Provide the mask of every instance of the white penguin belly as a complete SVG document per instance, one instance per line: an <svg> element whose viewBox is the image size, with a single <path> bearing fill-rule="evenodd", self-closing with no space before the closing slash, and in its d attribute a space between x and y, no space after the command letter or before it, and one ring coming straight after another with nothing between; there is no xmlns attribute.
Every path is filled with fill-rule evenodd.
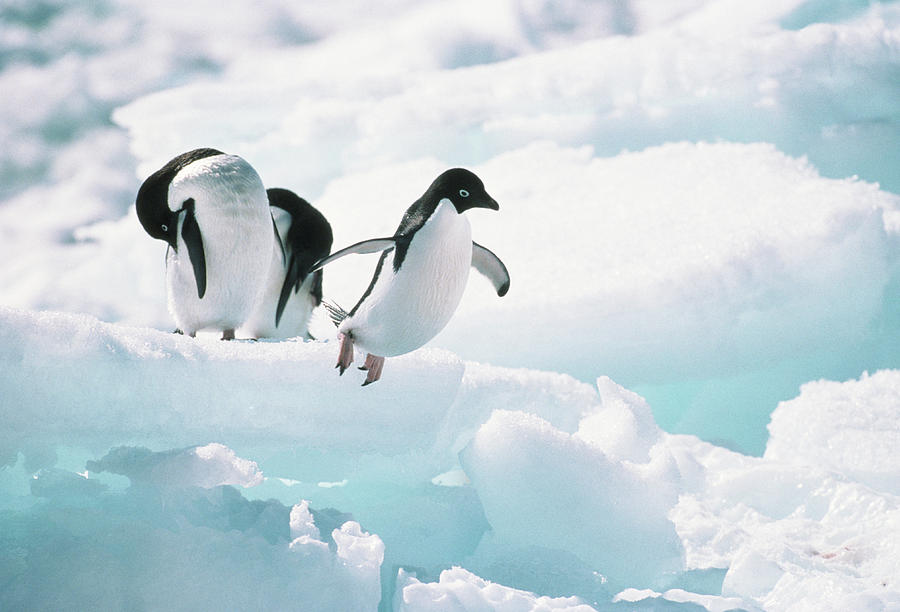
<svg viewBox="0 0 900 612"><path fill-rule="evenodd" d="M451 202L444 200L421 229L414 236L399 271L395 273L393 269L393 253L388 254L375 286L353 315L340 324L340 332L350 332L357 346L372 354L388 357L404 354L421 347L444 328L459 304L467 282L472 259L471 230L467 219L458 213Z"/></svg>
<svg viewBox="0 0 900 612"><path fill-rule="evenodd" d="M195 200L195 215L201 232L205 256L207 285L204 297L199 298L190 256L181 236L184 214L179 217L177 250L169 250L167 261L168 305L177 325L187 334L206 328L222 330L238 328L249 316L257 304L265 284L274 238L268 200L262 183L255 171L239 157L223 155L200 160L184 169L197 172L184 172L169 188L169 205L175 211L188 197Z"/></svg>

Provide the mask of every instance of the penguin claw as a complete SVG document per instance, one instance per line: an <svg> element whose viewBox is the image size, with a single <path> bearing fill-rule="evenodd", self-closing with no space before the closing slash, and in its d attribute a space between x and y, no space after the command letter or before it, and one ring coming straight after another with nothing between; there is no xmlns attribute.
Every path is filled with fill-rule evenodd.
<svg viewBox="0 0 900 612"><path fill-rule="evenodd" d="M367 372L366 380L361 386L366 386L379 380L383 369L385 358L368 353L366 359L365 364L363 367Z"/></svg>

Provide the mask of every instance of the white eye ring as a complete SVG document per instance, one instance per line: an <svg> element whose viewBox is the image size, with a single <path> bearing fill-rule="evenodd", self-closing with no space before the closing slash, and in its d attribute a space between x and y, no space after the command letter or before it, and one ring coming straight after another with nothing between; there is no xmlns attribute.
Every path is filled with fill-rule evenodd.
<svg viewBox="0 0 900 612"><path fill-rule="evenodd" d="M465 198L469 196L469 192L468 191L464 189L460 189L459 191L459 195Z"/></svg>
<svg viewBox="0 0 900 612"><path fill-rule="evenodd" d="M167 225L163 224L162 226L161 224L161 229L164 231L168 231L168 229Z"/></svg>

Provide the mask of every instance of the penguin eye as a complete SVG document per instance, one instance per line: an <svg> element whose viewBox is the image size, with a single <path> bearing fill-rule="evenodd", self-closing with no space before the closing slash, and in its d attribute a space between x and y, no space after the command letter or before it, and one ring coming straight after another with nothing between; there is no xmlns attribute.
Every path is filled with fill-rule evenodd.
<svg viewBox="0 0 900 612"><path fill-rule="evenodd" d="M464 189L460 189L459 191L459 195L465 198L469 196L469 192L468 191Z"/></svg>
<svg viewBox="0 0 900 612"><path fill-rule="evenodd" d="M164 232L167 232L168 230L168 228L166 224L163 224L162 223L161 228Z"/></svg>

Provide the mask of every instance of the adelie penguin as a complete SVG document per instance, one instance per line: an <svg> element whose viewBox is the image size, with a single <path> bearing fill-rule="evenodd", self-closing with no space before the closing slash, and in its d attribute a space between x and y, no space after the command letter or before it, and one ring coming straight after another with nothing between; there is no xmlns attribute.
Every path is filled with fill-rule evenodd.
<svg viewBox="0 0 900 612"><path fill-rule="evenodd" d="M443 329L458 306L468 279L470 267L474 267L492 282L499 296L506 295L510 284L508 271L500 259L488 249L472 241L470 224L463 213L472 208L499 210L499 204L486 192L482 181L467 169L455 168L444 172L435 179L424 194L409 207L392 237L371 239L349 246L318 262L312 271L350 253L382 253L370 284L356 305L348 312L326 302L326 306L338 327L340 346L337 367L342 375L353 361L354 345L367 352L363 370L368 370L364 386L380 379L386 357L401 355L421 347Z"/></svg>
<svg viewBox="0 0 900 612"><path fill-rule="evenodd" d="M256 171L242 158L213 149L205 148L190 151L174 158L144 181L137 194L136 207L140 222L149 235L167 243L166 270L168 306L179 330L191 336L204 329L221 331L223 339L234 339L235 330L242 325L256 306L263 290L275 240L272 217L265 189Z"/></svg>
<svg viewBox="0 0 900 612"><path fill-rule="evenodd" d="M308 326L312 311L322 303L322 269L308 274L309 267L329 254L333 239L331 226L323 215L304 199L287 189L274 188L266 190L276 229L276 242L269 265L268 280L259 305L241 329L242 333L258 338L287 338L299 336L309 338Z"/></svg>

